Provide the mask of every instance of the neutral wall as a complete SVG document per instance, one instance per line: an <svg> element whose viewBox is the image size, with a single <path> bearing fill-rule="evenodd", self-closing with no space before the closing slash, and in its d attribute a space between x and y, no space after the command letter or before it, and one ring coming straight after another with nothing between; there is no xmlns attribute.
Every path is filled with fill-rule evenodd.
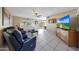
<svg viewBox="0 0 79 59"><path fill-rule="evenodd" d="M48 19L46 22L47 30L51 32L55 32L56 30L56 23L48 23Z"/></svg>
<svg viewBox="0 0 79 59"><path fill-rule="evenodd" d="M19 17L13 16L12 19L12 25L14 26L18 25L16 26L20 26L20 25L22 21L23 20Z"/></svg>
<svg viewBox="0 0 79 59"><path fill-rule="evenodd" d="M31 23L34 23L30 20L29 20L26 18L15 16L11 17L14 19L11 20L13 20L12 24L13 22L13 26L17 26L16 25L21 27L25 29L26 30L30 29L31 27L32 29L33 24ZM30 23L32 25L27 25L27 23ZM24 24L24 22L25 22L25 23Z"/></svg>
<svg viewBox="0 0 79 59"><path fill-rule="evenodd" d="M26 18L15 16L11 17L14 19L12 19L13 23L12 21L13 26L16 26L17 25L22 27L26 30L34 28L35 27L34 23L35 25L34 21L36 20ZM27 23L30 23L30 25L27 25ZM24 23L25 21L25 25Z"/></svg>
<svg viewBox="0 0 79 59"><path fill-rule="evenodd" d="M76 15L78 15L79 13L79 9L78 7Z"/></svg>
<svg viewBox="0 0 79 59"><path fill-rule="evenodd" d="M57 18L61 17L65 15L70 15L71 17L75 17L77 13L77 10L79 9L75 9L68 11L56 14L51 16L50 18Z"/></svg>

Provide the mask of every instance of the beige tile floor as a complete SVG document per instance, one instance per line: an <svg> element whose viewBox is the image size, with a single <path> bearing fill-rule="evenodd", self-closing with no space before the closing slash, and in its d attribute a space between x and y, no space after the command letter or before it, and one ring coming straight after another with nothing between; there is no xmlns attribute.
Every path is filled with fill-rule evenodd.
<svg viewBox="0 0 79 59"><path fill-rule="evenodd" d="M79 48L72 48L70 47L60 39L56 36L56 30L55 30L51 32L49 30L49 32L45 30L41 29L37 30L39 31L38 34L37 40L36 47L35 51L78 51L79 49Z"/></svg>

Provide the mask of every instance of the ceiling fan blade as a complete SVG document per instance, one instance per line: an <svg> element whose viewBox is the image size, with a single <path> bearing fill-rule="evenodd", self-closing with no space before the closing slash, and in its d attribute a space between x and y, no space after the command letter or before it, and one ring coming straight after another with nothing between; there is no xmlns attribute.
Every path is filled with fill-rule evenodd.
<svg viewBox="0 0 79 59"><path fill-rule="evenodd" d="M37 17L41 17L43 15L37 15Z"/></svg>

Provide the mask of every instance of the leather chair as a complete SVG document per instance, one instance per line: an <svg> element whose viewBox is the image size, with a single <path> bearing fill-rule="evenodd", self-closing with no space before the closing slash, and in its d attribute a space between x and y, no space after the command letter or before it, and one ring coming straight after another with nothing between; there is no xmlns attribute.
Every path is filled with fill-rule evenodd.
<svg viewBox="0 0 79 59"><path fill-rule="evenodd" d="M19 31L15 30L12 31L7 29L8 31L4 31L4 38L6 39L7 43L8 43L9 47L10 50L15 50L15 51L33 51L35 48L36 47L36 37L33 37L33 38L25 38L23 39L23 37L22 34ZM10 31L10 32L9 31ZM6 38L7 37L7 38Z"/></svg>
<svg viewBox="0 0 79 59"><path fill-rule="evenodd" d="M22 28L18 27L18 29L21 33L23 37L23 39L27 38L27 36L26 31Z"/></svg>

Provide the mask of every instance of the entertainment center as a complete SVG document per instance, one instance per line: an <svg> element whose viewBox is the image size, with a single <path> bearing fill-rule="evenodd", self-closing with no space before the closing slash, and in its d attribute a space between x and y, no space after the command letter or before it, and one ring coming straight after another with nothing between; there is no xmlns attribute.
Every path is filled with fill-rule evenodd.
<svg viewBox="0 0 79 59"><path fill-rule="evenodd" d="M77 21L73 21L77 18L73 17L68 16L70 15L65 15L67 16L64 16L60 18L57 19L57 28L56 35L66 43L69 45L67 46L76 47L77 47L78 43L77 45L77 31L73 29L75 29L75 22Z"/></svg>

